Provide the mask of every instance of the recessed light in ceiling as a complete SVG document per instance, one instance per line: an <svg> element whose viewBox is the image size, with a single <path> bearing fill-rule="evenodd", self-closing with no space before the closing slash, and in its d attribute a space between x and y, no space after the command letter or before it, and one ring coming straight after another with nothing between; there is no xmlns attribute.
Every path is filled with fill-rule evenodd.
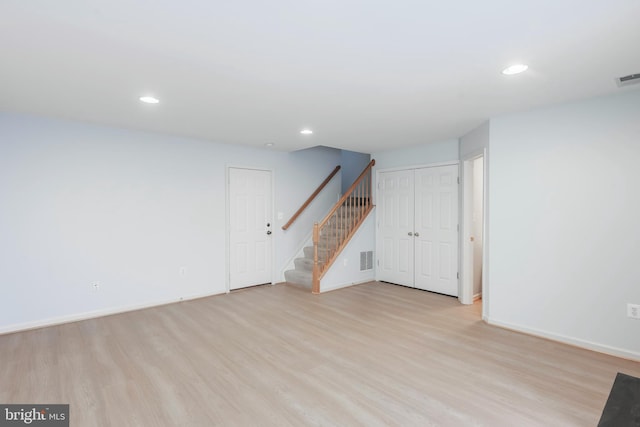
<svg viewBox="0 0 640 427"><path fill-rule="evenodd" d="M274 143L272 142L268 142L264 144L265 147L270 148L274 146Z"/></svg>
<svg viewBox="0 0 640 427"><path fill-rule="evenodd" d="M524 64L515 64L505 68L502 72L502 74L507 75L512 75L521 73L527 70L528 69L528 65Z"/></svg>
<svg viewBox="0 0 640 427"><path fill-rule="evenodd" d="M143 96L138 99L142 102L151 104L155 104L159 103L159 99L156 98L152 96Z"/></svg>
<svg viewBox="0 0 640 427"><path fill-rule="evenodd" d="M313 134L313 131L309 129L304 129L299 132L304 135L308 135Z"/></svg>

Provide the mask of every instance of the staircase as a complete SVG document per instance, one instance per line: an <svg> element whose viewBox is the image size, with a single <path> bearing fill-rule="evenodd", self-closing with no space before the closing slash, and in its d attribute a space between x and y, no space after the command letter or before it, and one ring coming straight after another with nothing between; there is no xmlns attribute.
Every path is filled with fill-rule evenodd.
<svg viewBox="0 0 640 427"><path fill-rule="evenodd" d="M303 248L304 257L294 260L295 270L285 271L285 281L311 287L312 293L316 294L320 293L320 281L325 274L355 234L373 208L372 199L372 169L375 164L375 160L371 160L351 186L329 212L322 221L314 223L313 234L313 246ZM296 213L292 218L283 228L285 230L306 207L339 169L338 166Z"/></svg>
<svg viewBox="0 0 640 427"><path fill-rule="evenodd" d="M342 205L337 209L336 214L330 218L325 227L320 234L318 244L318 260L319 268L322 270L331 253L335 253L341 243L341 236L345 236L353 234L358 225L358 217L360 213L362 203L353 197L344 201ZM302 285L311 289L313 281L314 253L314 246L308 246L303 248L304 257L294 259L295 269L286 271L284 274L286 282Z"/></svg>
<svg viewBox="0 0 640 427"><path fill-rule="evenodd" d="M314 249L313 246L308 246L304 248L304 257L294 259L295 269L285 271L284 276L286 282L296 284L302 285L310 289L312 288L313 274L313 268L314 262L313 253Z"/></svg>

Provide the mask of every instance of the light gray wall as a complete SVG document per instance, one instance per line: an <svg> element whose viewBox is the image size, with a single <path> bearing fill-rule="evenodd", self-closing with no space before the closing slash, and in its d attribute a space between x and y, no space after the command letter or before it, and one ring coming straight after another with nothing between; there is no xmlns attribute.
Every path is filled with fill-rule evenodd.
<svg viewBox="0 0 640 427"><path fill-rule="evenodd" d="M459 150L461 159L465 159L480 153L485 149L489 148L490 140L490 122L488 120L460 138Z"/></svg>
<svg viewBox="0 0 640 427"><path fill-rule="evenodd" d="M640 321L626 318L626 303L640 303L640 279L637 266L640 255L640 193L637 188L640 181L640 90L623 94L500 117L491 120L490 211L490 270L490 322L640 359Z"/></svg>
<svg viewBox="0 0 640 427"><path fill-rule="evenodd" d="M360 227L354 237L350 241L338 257L333 265L327 272L321 281L321 290L322 292L374 280L374 273L375 269L360 271L360 252L375 251L375 212L371 212Z"/></svg>
<svg viewBox="0 0 640 427"><path fill-rule="evenodd" d="M340 161L340 149L318 148L288 153L234 146L204 141L17 114L0 114L0 281L2 292L0 300L0 332L193 297L226 292L226 171L228 166L253 167L271 169L274 175L274 212L283 212L283 219L275 223L274 272L280 271L310 231L312 222L319 218L306 215L286 233L279 228ZM315 202L311 209L324 214L336 200L341 186L338 178L320 202ZM90 285L97 280L101 283L98 292ZM180 266L188 268L185 276L179 274Z"/></svg>
<svg viewBox="0 0 640 427"><path fill-rule="evenodd" d="M362 153L345 150L342 150L341 155L342 188L340 193L344 194L355 181L370 161L371 155L367 153Z"/></svg>
<svg viewBox="0 0 640 427"><path fill-rule="evenodd" d="M452 139L452 140L430 143L422 145L398 149L381 151L372 153L371 158L376 160L376 164L373 170L381 170L397 168L410 168L414 166L421 166L434 163L453 161L457 161L459 157L458 139Z"/></svg>

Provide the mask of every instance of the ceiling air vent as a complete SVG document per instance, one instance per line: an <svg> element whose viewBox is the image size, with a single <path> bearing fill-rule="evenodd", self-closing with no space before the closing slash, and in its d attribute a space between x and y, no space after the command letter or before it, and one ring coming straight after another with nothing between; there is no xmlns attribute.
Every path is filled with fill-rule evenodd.
<svg viewBox="0 0 640 427"><path fill-rule="evenodd" d="M619 87L627 86L628 85L640 83L640 74L632 74L625 76L616 78L616 82Z"/></svg>

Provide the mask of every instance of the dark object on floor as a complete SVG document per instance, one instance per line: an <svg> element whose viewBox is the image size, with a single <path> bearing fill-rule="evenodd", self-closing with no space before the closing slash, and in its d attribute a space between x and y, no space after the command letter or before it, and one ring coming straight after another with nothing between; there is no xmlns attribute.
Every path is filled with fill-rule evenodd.
<svg viewBox="0 0 640 427"><path fill-rule="evenodd" d="M598 427L640 427L640 378L618 373L603 411Z"/></svg>

